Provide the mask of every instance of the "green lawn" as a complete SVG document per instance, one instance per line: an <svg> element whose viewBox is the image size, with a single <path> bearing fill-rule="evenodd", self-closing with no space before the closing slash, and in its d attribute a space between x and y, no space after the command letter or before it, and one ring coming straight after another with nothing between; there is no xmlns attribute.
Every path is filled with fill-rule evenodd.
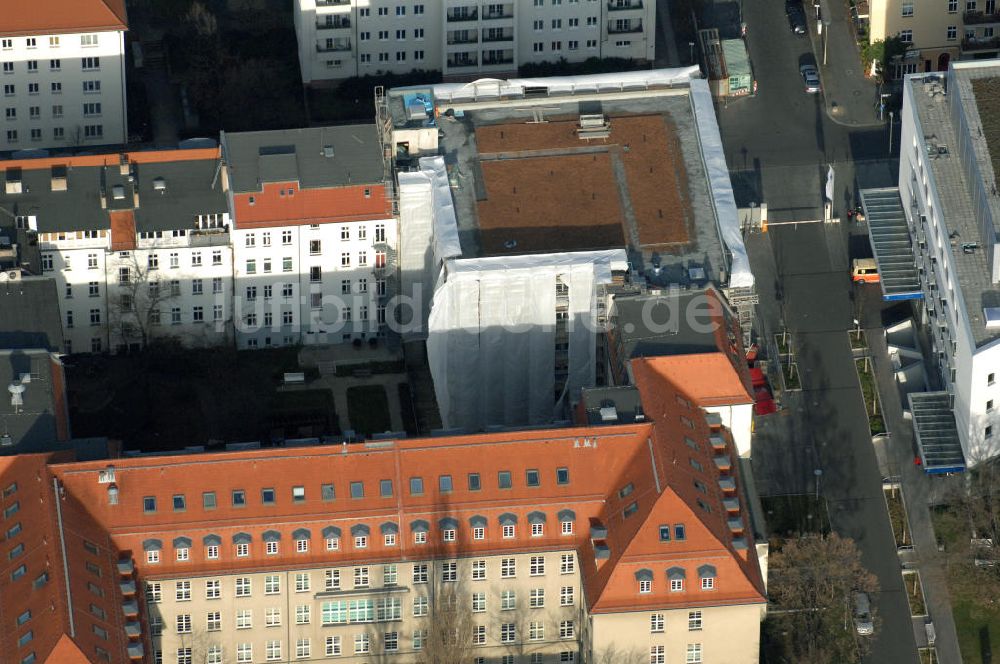
<svg viewBox="0 0 1000 664"><path fill-rule="evenodd" d="M388 408L388 402L384 387L380 385L365 385L347 388L347 396L349 416L352 427L357 433L367 436L376 433L381 433L391 429L391 421Z"/></svg>
<svg viewBox="0 0 1000 664"><path fill-rule="evenodd" d="M980 570L972 566L969 556L969 528L964 524L962 516L947 508L939 506L932 509L931 514L936 537L944 546L949 558L948 575L953 615L964 664L988 664L993 660L989 655L983 656L984 651L992 653L994 639L1000 649L1000 606L983 606L982 602L976 601L973 593L977 590L980 581L996 583L996 577L985 570Z"/></svg>

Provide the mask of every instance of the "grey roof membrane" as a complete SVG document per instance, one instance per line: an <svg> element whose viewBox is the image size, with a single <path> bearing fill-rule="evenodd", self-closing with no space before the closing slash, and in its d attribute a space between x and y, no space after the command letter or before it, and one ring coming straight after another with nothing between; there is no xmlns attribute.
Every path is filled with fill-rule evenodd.
<svg viewBox="0 0 1000 664"><path fill-rule="evenodd" d="M302 188L311 188L382 182L384 178L384 164L375 124L361 124L258 132L222 133L223 154L229 169L231 186L238 193L260 191L262 183L297 181Z"/></svg>
<svg viewBox="0 0 1000 664"><path fill-rule="evenodd" d="M48 351L37 349L25 350L0 350L0 385L3 392L0 401L0 434L6 433L12 437L13 446L0 448L0 454L37 452L55 448L57 434L50 360ZM20 380L23 374L31 374L31 380L22 394L23 406L13 407L7 386Z"/></svg>
<svg viewBox="0 0 1000 664"><path fill-rule="evenodd" d="M45 349L61 353L63 349L62 329L55 280L47 277L25 277L15 281L0 282L0 350L19 349ZM4 399L6 394L0 394L0 400Z"/></svg>
<svg viewBox="0 0 1000 664"><path fill-rule="evenodd" d="M623 359L641 357L717 352L718 348L714 334L710 329L700 330L695 327L708 328L704 306L705 290L667 293L663 295L648 295L616 297L613 315L616 335L620 340L623 352ZM689 310L697 315L692 321L686 314ZM697 322L703 325L693 326L688 322Z"/></svg>
<svg viewBox="0 0 1000 664"><path fill-rule="evenodd" d="M108 210L129 210L135 207L135 191L139 192L139 206L135 212L137 232L193 228L195 215L224 212L228 209L220 178L216 179L217 159L204 160L145 163L135 164L131 183L128 175L122 175L118 166L72 166L67 169L67 186L65 191L51 191L52 173L51 168L21 169L22 194L7 194L4 188L0 188L0 205L16 215L37 215L39 232L110 229ZM167 186L163 191L154 189L154 181L162 177ZM107 194L107 209L102 208L101 191Z"/></svg>

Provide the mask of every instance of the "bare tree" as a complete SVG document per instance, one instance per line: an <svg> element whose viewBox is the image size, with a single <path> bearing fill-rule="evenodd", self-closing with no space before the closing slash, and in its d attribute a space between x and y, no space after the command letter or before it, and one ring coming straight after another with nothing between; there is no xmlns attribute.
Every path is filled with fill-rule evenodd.
<svg viewBox="0 0 1000 664"><path fill-rule="evenodd" d="M629 648L620 648L615 642L594 652L592 660L592 664L644 664L649 656L636 646Z"/></svg>
<svg viewBox="0 0 1000 664"><path fill-rule="evenodd" d="M437 582L434 586L434 593L432 597L426 639L424 647L425 660L437 664L467 664L471 659L473 648L473 628L475 623L472 618L471 609L467 604L467 594L461 591L458 583L445 583Z"/></svg>
<svg viewBox="0 0 1000 664"><path fill-rule="evenodd" d="M786 660L816 664L845 664L859 661L868 646L868 640L855 638L853 619L853 594L858 591L871 594L878 590L877 578L862 566L859 552L853 540L832 533L826 536L814 535L786 541L780 550L772 554L769 565L769 596L776 608L769 616L766 626L768 641L780 650Z"/></svg>
<svg viewBox="0 0 1000 664"><path fill-rule="evenodd" d="M179 282L160 283L157 264L141 263L134 250L123 257L119 252L115 267L117 290L109 293L109 328L112 334L112 341L120 341L125 344L139 342L144 347L148 346L153 336L153 330L160 322L162 307L179 296Z"/></svg>

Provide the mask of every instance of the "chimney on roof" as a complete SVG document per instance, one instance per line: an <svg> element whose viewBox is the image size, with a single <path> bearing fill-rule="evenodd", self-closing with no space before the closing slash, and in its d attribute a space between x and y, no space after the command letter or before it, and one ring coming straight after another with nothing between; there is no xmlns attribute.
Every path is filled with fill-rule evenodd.
<svg viewBox="0 0 1000 664"><path fill-rule="evenodd" d="M127 154L121 153L119 157L119 171L121 176L128 176L130 173L130 166Z"/></svg>
<svg viewBox="0 0 1000 664"><path fill-rule="evenodd" d="M153 181L153 187L154 191L158 191L162 196L166 191L167 185L166 180L162 177L156 177Z"/></svg>
<svg viewBox="0 0 1000 664"><path fill-rule="evenodd" d="M335 153L334 154L334 149L332 145L325 145L323 148L323 156L326 158L333 158Z"/></svg>
<svg viewBox="0 0 1000 664"><path fill-rule="evenodd" d="M124 186L120 184L116 184L112 186L112 198L115 200L124 200L125 196Z"/></svg>

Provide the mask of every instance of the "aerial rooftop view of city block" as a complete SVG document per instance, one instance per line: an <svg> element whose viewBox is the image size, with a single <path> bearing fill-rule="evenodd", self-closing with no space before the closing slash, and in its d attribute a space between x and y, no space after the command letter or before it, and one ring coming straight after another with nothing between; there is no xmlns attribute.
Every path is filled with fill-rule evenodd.
<svg viewBox="0 0 1000 664"><path fill-rule="evenodd" d="M0 534L0 662L15 664L243 664L334 661L431 664L989 664L1000 638L1000 222L1000 15L993 0L814 0L41 0L0 2L0 384Z"/></svg>

